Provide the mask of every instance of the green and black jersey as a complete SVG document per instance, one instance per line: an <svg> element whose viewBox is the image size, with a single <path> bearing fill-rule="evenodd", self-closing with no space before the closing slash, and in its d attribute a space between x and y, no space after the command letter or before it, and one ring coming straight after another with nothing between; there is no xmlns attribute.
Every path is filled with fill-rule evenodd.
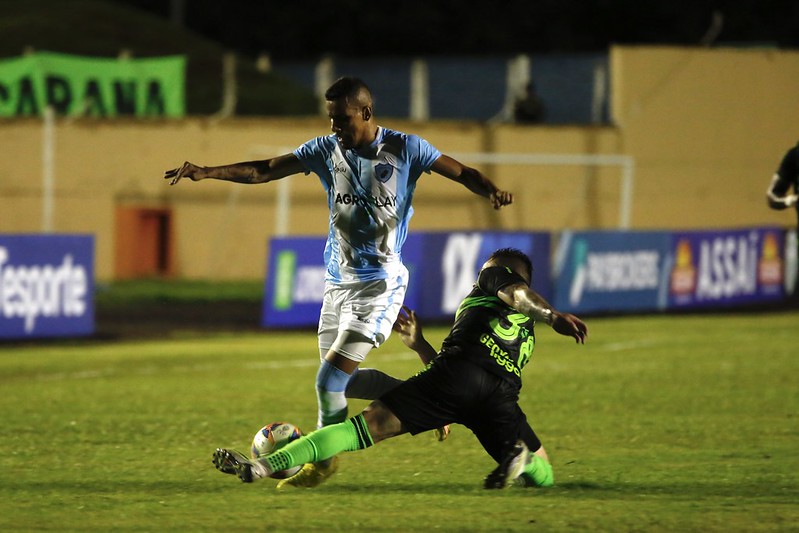
<svg viewBox="0 0 799 533"><path fill-rule="evenodd" d="M456 313L455 322L450 333L443 343L441 351L441 357L457 357L466 359L511 382L521 389L521 371L530 359L534 348L534 320L510 307L496 296L498 291L508 285L519 282L526 283L521 276L504 267L490 267L481 271L474 289L462 302Z"/></svg>

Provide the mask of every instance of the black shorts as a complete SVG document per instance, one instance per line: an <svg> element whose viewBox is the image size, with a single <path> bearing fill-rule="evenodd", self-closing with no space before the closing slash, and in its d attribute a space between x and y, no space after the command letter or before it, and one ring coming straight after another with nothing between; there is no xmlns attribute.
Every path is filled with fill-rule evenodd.
<svg viewBox="0 0 799 533"><path fill-rule="evenodd" d="M518 389L513 384L467 360L452 356L436 358L431 365L379 398L413 435L452 423L462 424L472 431L492 458L499 462L507 449L519 439L523 439L532 452L542 446L518 404Z"/></svg>

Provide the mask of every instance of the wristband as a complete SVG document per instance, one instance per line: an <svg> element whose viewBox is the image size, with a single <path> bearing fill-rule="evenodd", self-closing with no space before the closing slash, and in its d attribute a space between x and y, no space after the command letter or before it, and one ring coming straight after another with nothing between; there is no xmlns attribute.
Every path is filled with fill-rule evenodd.
<svg viewBox="0 0 799 533"><path fill-rule="evenodd" d="M547 309L540 310L540 317L547 325L552 326L554 322L555 316L552 309Z"/></svg>

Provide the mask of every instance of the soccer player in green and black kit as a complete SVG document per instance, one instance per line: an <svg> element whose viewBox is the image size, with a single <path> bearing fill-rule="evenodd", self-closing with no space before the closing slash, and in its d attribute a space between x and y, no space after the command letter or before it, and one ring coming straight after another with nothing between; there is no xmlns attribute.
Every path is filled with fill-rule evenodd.
<svg viewBox="0 0 799 533"><path fill-rule="evenodd" d="M559 333L584 344L587 333L587 325L573 315L556 311L530 287L532 269L530 258L516 249L502 249L494 252L483 266L473 290L460 304L452 330L444 341L440 352L425 369L374 401L360 414L344 422L319 429L256 461L252 460L233 450L217 449L213 457L214 464L222 473L237 474L242 481L250 482L297 465L322 460L343 451L364 449L382 440L406 433L416 434L458 422L471 429L485 449L499 464L484 480L485 488L502 488L518 477L527 486L549 486L553 484L553 472L545 451L518 404L522 369L529 362L535 343L533 324L542 320ZM394 326L404 343L422 355L433 355L435 351L425 338L413 312L407 309Z"/></svg>

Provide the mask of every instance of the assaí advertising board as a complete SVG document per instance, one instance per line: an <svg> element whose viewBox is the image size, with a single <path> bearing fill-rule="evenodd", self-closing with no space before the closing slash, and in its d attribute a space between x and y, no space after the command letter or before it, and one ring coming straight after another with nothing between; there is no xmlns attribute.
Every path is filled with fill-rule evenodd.
<svg viewBox="0 0 799 533"><path fill-rule="evenodd" d="M675 260L669 278L669 300L671 308L713 307L765 303L785 298L784 269L784 248L785 230L778 228L752 228L736 230L687 232L673 234L672 254Z"/></svg>

